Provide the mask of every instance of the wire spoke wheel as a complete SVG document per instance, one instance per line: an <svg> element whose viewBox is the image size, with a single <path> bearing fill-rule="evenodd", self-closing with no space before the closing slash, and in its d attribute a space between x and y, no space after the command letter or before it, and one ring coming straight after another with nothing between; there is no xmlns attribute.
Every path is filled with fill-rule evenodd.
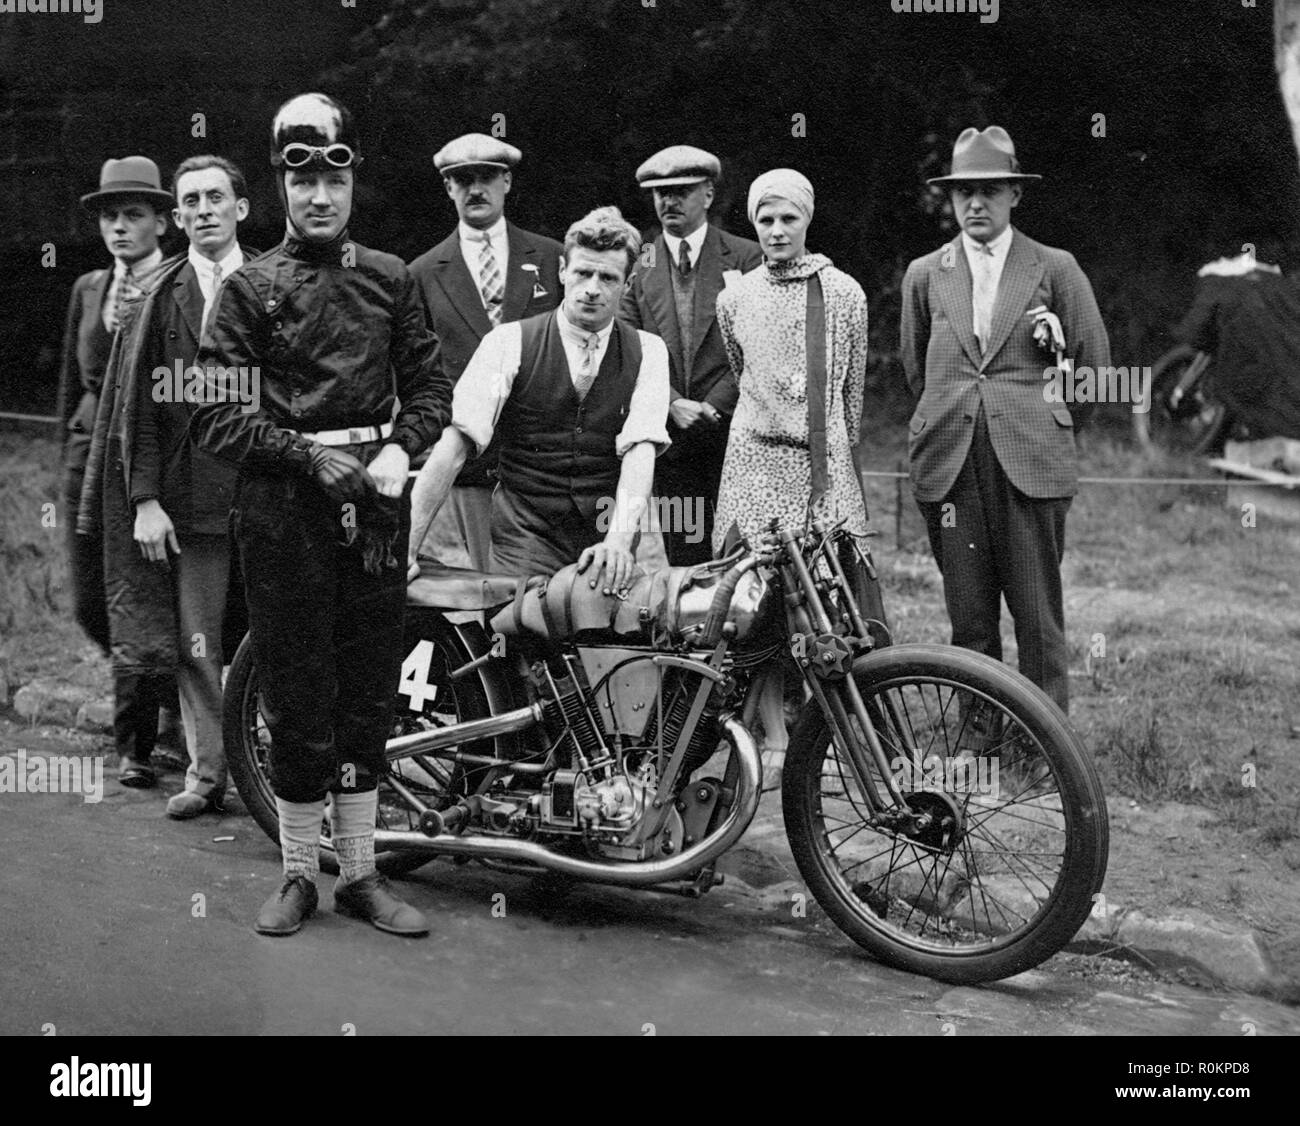
<svg viewBox="0 0 1300 1126"><path fill-rule="evenodd" d="M1160 357L1152 369L1151 397L1148 411L1134 414L1133 421L1139 441L1147 450L1198 456L1221 452L1230 424L1230 416L1226 406L1209 395L1211 356L1188 345L1179 345Z"/></svg>
<svg viewBox="0 0 1300 1126"><path fill-rule="evenodd" d="M489 714L485 696L475 676L452 682L449 673L469 659L454 630L438 614L408 612L406 638L407 663L396 697L393 736L442 727ZM249 637L244 638L231 665L224 693L223 722L225 750L231 777L249 812L270 838L279 842L278 816L270 778L269 760L272 738L260 707L256 668ZM403 789L424 803L440 809L466 790L463 772L432 756L423 755L390 762L377 788L376 828L404 831L417 831L418 815L402 793ZM429 853L390 850L376 855L376 866L387 875L397 876L411 872L431 860ZM320 838L321 867L328 872L338 871L327 806Z"/></svg>
<svg viewBox="0 0 1300 1126"><path fill-rule="evenodd" d="M893 801L856 720L852 725L852 748L837 745L819 709L809 709L792 738L783 787L785 820L796 859L810 889L829 915L858 943L889 964L946 980L972 982L998 979L1034 966L1064 946L1084 922L1104 876L1107 848L1105 805L1095 771L1065 718L1037 688L996 661L960 649L912 645L881 650L856 662L854 676L906 807ZM885 806L873 811L853 766L856 762Z"/></svg>

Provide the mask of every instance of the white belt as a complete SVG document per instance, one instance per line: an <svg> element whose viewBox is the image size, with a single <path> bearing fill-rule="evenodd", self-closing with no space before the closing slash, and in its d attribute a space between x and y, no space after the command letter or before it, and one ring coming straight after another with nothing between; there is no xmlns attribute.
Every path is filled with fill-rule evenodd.
<svg viewBox="0 0 1300 1126"><path fill-rule="evenodd" d="M376 426L318 431L319 432L302 433L303 437L327 446L338 446L371 442L390 437L394 428L392 422Z"/></svg>

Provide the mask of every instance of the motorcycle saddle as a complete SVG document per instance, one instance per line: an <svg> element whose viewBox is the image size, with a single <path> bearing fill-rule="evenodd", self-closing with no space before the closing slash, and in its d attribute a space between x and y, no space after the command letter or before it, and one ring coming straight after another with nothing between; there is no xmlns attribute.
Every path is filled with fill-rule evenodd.
<svg viewBox="0 0 1300 1126"><path fill-rule="evenodd" d="M407 601L409 605L445 610L462 610L473 611L490 609L514 601L518 588L524 580L519 576L445 567L435 561L421 558L420 562L420 576L408 584Z"/></svg>

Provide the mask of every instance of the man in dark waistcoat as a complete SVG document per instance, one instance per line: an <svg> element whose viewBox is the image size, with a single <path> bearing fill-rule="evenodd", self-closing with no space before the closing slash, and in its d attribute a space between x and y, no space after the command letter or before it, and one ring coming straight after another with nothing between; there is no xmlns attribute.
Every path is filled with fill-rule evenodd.
<svg viewBox="0 0 1300 1126"><path fill-rule="evenodd" d="M559 309L518 323L502 325L486 336L455 388L451 421L417 479L412 498L413 543L418 543L464 461L500 434L499 483L494 491L491 527L491 570L517 574L551 574L576 560L589 581L611 591L623 591L631 577L657 453L667 447L668 359L663 341L614 319L640 251L640 237L615 208L600 208L575 223L566 234L560 272L565 296Z"/></svg>
<svg viewBox="0 0 1300 1126"><path fill-rule="evenodd" d="M327 95L305 94L284 103L272 124L272 159L288 220L282 245L247 264L224 283L200 351L199 366L212 368L209 385L232 367L257 375L261 403L254 413L217 392L195 409L190 432L200 447L241 464L232 519L244 579L264 716L272 737L270 773L278 811L284 868L283 884L262 908L255 927L262 934L293 934L317 906L318 843L327 794L331 796L331 838L341 866L334 907L394 934L427 934L425 917L395 896L373 864L377 785L383 775L402 651L409 510L404 495L410 458L436 441L450 414L450 386L439 365L437 341L404 262L351 241L347 231L359 146L349 113Z"/></svg>
<svg viewBox="0 0 1300 1126"><path fill-rule="evenodd" d="M524 319L556 308L561 294L558 273L561 245L554 240L522 229L506 219L504 211L514 169L523 155L518 148L496 138L475 132L451 140L432 158L460 218L455 230L445 239L410 263L410 271L418 286L439 341L444 370L455 384L487 332L501 324ZM488 568L491 494L496 478L495 452L490 450L464 467L435 519L423 550L448 566Z"/></svg>

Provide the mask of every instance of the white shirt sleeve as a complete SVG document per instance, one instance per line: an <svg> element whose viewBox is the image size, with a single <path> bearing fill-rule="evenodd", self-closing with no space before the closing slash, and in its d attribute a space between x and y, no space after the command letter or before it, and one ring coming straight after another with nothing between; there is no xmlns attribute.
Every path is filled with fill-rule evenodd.
<svg viewBox="0 0 1300 1126"><path fill-rule="evenodd" d="M630 403L627 419L616 440L616 455L622 458L632 446L647 440L655 445L657 457L672 443L666 428L670 394L668 354L664 343L659 337L637 329L642 349L642 362Z"/></svg>
<svg viewBox="0 0 1300 1126"><path fill-rule="evenodd" d="M491 441L502 409L512 389L521 362L521 334L519 322L509 322L491 330L482 340L454 388L452 402L452 424L476 447L476 455L481 455Z"/></svg>

